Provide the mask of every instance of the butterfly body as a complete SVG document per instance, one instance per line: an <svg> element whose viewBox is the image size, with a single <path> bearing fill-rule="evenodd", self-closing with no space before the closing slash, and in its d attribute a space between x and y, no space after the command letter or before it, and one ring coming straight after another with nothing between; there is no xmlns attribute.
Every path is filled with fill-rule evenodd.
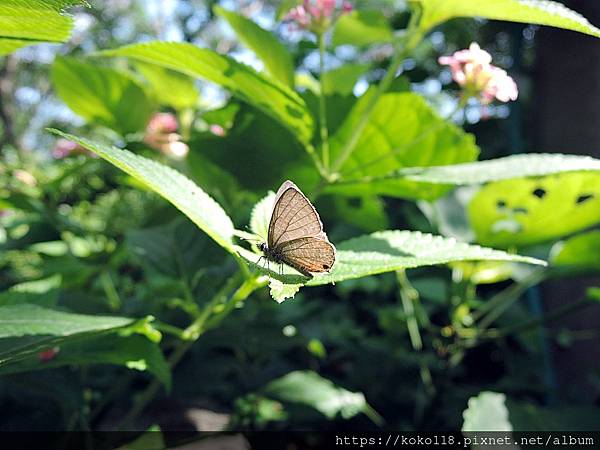
<svg viewBox="0 0 600 450"><path fill-rule="evenodd" d="M329 272L335 262L335 248L329 241L323 229L323 225L315 208L293 182L289 181L284 182L277 193L274 203L268 230L268 237L266 242L261 243L259 247L267 260L280 264L285 263L304 275L312 278L312 273Z"/></svg>

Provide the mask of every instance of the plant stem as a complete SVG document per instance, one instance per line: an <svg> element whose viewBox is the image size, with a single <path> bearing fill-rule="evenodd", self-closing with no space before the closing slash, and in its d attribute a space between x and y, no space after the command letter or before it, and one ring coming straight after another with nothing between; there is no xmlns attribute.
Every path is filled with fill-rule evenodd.
<svg viewBox="0 0 600 450"><path fill-rule="evenodd" d="M207 321L214 312L215 307L224 302L224 307L220 313L221 319L231 311L237 304L245 299L256 289L262 285L256 278L245 279L236 291L225 302L224 300L233 286L238 283L243 274L238 272L234 276L230 278L217 294L205 305L202 312L182 333L183 340L179 341L175 349L168 359L169 367L173 369L202 334L208 330ZM132 407L122 420L118 429L123 429L132 423L135 419L153 399L161 387L161 383L155 378L144 392L136 399Z"/></svg>
<svg viewBox="0 0 600 450"><path fill-rule="evenodd" d="M326 172L329 174L330 164L330 153L328 131L326 108L325 88L324 84L325 50L325 37L323 32L318 35L319 53L319 79L320 83L319 104L319 111L320 133L323 165Z"/></svg>
<svg viewBox="0 0 600 450"><path fill-rule="evenodd" d="M370 98L350 136L346 142L339 156L334 163L332 167L332 172L338 172L343 165L353 152L364 130L367 125L371 115L381 96L387 92L391 85L399 68L406 57L418 44L422 40L423 34L418 25L420 18L420 11L414 11L411 20L407 30L402 49L396 51L386 73L378 86L376 91Z"/></svg>

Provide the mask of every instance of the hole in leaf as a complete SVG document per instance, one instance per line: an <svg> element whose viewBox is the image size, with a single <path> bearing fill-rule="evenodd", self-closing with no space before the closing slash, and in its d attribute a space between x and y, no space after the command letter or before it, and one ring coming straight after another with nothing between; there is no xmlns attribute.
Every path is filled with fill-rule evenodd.
<svg viewBox="0 0 600 450"><path fill-rule="evenodd" d="M542 188L538 188L534 190L532 194L537 197L541 199L542 198L546 195L546 191Z"/></svg>
<svg viewBox="0 0 600 450"><path fill-rule="evenodd" d="M522 207L518 207L513 209L513 212L516 214L520 213L521 214L527 214L528 212L527 208Z"/></svg>
<svg viewBox="0 0 600 450"><path fill-rule="evenodd" d="M585 195L580 195L577 199L576 203L579 205L580 205L589 200L594 198L594 195L592 194L583 194Z"/></svg>
<svg viewBox="0 0 600 450"><path fill-rule="evenodd" d="M506 202L502 200L498 200L496 205L498 209L504 209L506 206Z"/></svg>

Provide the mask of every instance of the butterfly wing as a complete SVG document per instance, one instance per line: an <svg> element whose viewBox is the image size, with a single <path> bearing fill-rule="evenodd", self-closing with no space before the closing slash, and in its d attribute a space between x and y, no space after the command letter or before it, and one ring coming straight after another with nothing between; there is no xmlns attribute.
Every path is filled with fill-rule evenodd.
<svg viewBox="0 0 600 450"><path fill-rule="evenodd" d="M321 233L320 235L308 237L303 237L282 243L279 248L279 253L282 261L294 268L305 275L311 277L311 272L317 273L330 271L335 261L335 248L328 240L325 234Z"/></svg>
<svg viewBox="0 0 600 450"><path fill-rule="evenodd" d="M268 244L269 248L274 249L285 242L304 237L315 236L323 232L323 227L322 223L317 212L311 203L297 187L295 184L288 180L282 184L276 196L269 226L268 235Z"/></svg>

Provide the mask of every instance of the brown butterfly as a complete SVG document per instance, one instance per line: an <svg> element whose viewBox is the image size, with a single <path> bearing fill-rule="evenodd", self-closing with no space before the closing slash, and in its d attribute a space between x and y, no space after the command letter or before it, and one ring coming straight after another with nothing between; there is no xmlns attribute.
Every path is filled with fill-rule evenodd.
<svg viewBox="0 0 600 450"><path fill-rule="evenodd" d="M267 242L260 243L259 248L267 260L279 263L285 263L304 275L311 278L313 273L329 272L334 265L336 252L335 248L329 241L323 229L323 225L315 208L295 184L288 180L282 184L276 195L269 225Z"/></svg>

